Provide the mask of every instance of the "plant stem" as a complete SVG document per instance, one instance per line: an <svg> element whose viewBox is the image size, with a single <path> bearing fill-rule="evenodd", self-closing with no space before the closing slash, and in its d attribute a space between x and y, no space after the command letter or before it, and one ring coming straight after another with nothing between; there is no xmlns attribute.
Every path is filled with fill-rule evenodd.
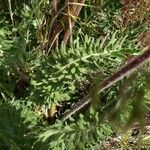
<svg viewBox="0 0 150 150"><path fill-rule="evenodd" d="M97 85L98 89L99 87L98 94L103 91L107 88L108 88L113 85L117 82L121 80L125 77L126 77L135 71L145 62L150 58L150 48L146 51L141 55L140 55L124 66L118 71L113 74L109 77L103 80L102 82L98 83L97 82L98 86ZM87 96L78 103L74 105L70 111L65 113L63 117L62 118L62 122L66 121L66 120L74 114L76 113L87 105L90 104L91 100L91 97L89 93Z"/></svg>

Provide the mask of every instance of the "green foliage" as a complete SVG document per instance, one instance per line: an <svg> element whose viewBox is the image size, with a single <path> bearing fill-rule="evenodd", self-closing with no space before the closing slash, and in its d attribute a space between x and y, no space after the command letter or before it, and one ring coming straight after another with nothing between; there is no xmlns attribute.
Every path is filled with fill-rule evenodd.
<svg viewBox="0 0 150 150"><path fill-rule="evenodd" d="M77 122L72 119L73 122L69 125L66 124L65 126L63 125L59 122L55 125L49 128L44 129L44 131L42 130L38 137L38 139L35 143L35 149L37 147L44 150L45 149L71 149L69 150L78 149L93 149L96 142L104 140L111 133L112 133L111 127L104 123L105 124L99 124L98 117L97 118L95 122L86 122L83 115L80 115L80 119ZM92 119L93 115L92 114L90 118Z"/></svg>
<svg viewBox="0 0 150 150"><path fill-rule="evenodd" d="M120 64L123 57L124 58L126 54L130 54L130 50L127 52L123 49L125 43L124 42L127 37L121 36L123 37L118 37L117 32L112 35L108 35L105 39L100 39L95 42L95 38L90 38L86 35L84 40L83 38L84 43L82 44L79 43L79 37L74 42L71 48L66 48L62 45L61 49L55 51L51 56L43 58L41 56L41 59L36 61L32 60L30 64L35 73L34 73L32 78L31 83L33 90L36 89L31 94L31 99L35 97L36 102L40 102L40 99L45 100L41 103L45 102L49 103L50 102L56 102L65 100L69 100L71 95L75 92L76 81L83 82L91 82L93 78L89 77L98 70L101 74L100 78L101 80L114 70L113 68L117 68ZM130 46L128 49L132 48ZM135 50L136 55L137 50ZM41 98L39 99L37 97L37 96ZM134 53L132 50L132 54Z"/></svg>
<svg viewBox="0 0 150 150"><path fill-rule="evenodd" d="M15 110L11 105L7 104L4 104L0 106L0 112L2 116L0 120L0 148L3 149L14 149L19 150L23 148L25 143L25 137L24 137L26 133L25 124L24 126L23 121L20 117L20 112Z"/></svg>
<svg viewBox="0 0 150 150"><path fill-rule="evenodd" d="M97 38L101 36L105 36L108 32L116 31L117 28L118 30L118 26L116 22L119 14L119 11L121 7L121 5L119 1L116 1L114 0L110 2L109 0L103 1L94 1L88 0L87 2L86 0L87 6L84 7L82 11L84 12L81 14L81 18L79 18L79 25L80 29L78 30L82 33L81 35L87 34L93 37L95 37Z"/></svg>
<svg viewBox="0 0 150 150"><path fill-rule="evenodd" d="M122 63L128 56L142 54L141 50L137 45L139 33L143 32L149 28L143 23L138 23L128 27L120 29L119 23L117 21L121 4L117 1L87 1L81 14L73 31L73 38L70 45L65 46L62 42L59 48L51 50L49 55L42 54L43 50L40 39L39 30L43 24L45 18L51 14L51 2L43 0L37 1L33 0L29 1L15 1L12 3L13 21L10 16L11 13L8 7L8 1L4 0L0 6L1 10L0 15L0 102L0 149L38 149L42 150L52 149L56 150L63 149L71 150L72 149L93 149L107 139L114 129L123 128L122 124L130 125L135 120L142 122L142 114L150 110L149 71L147 65L139 69L134 75L123 80L96 96L99 98L100 104L95 103L98 109L98 113L90 107L90 112L88 111L72 118L63 124L59 121L59 116L56 116L57 120L54 125L49 125L50 121L44 120L43 116L46 116L47 111L52 104L56 104L57 106L61 106L62 102L68 101L72 105L83 98L90 90L85 88L84 94L80 93L81 88L81 84L86 84L93 85L97 77L99 82L112 74L124 64ZM24 76L30 79L29 85L25 87L22 95L18 98L14 93L15 89ZM108 120L112 120L111 124Z"/></svg>

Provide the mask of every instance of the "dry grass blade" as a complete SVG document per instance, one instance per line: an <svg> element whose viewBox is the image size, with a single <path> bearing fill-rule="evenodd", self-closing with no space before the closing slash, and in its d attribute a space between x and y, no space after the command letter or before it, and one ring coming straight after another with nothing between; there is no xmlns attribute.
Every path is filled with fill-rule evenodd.
<svg viewBox="0 0 150 150"><path fill-rule="evenodd" d="M12 22L13 28L14 26L14 22L12 9L11 2L11 0L8 0L8 5L10 16Z"/></svg>

